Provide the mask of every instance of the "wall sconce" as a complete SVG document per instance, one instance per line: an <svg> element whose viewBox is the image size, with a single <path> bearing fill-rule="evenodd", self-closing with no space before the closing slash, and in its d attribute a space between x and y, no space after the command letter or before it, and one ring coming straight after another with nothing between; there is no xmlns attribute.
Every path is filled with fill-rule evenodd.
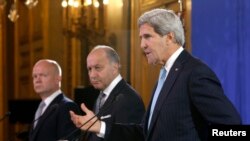
<svg viewBox="0 0 250 141"><path fill-rule="evenodd" d="M184 27L184 11L183 4L183 0L178 0L179 6L178 16L179 16L182 22L182 23Z"/></svg>
<svg viewBox="0 0 250 141"><path fill-rule="evenodd" d="M34 7L38 4L38 0L26 0L25 3L26 6L30 9Z"/></svg>
<svg viewBox="0 0 250 141"><path fill-rule="evenodd" d="M0 8L3 9L6 5L6 1L4 0L0 0Z"/></svg>
<svg viewBox="0 0 250 141"><path fill-rule="evenodd" d="M10 10L9 11L8 18L11 20L9 21L16 22L19 17L17 5L17 0L14 0L14 2L11 6ZM38 4L38 0L26 0L24 4L30 9L34 7ZM5 8L7 2L5 1L7 0L0 0L0 8L3 8L1 9Z"/></svg>
<svg viewBox="0 0 250 141"><path fill-rule="evenodd" d="M69 6L77 8L82 6L82 4L77 0L62 0L62 4L61 2L62 7L66 8L67 7ZM95 8L96 7L98 8L100 4L98 0L83 0L84 4L83 2L83 6L89 6L93 4ZM104 5L108 5L109 1L110 0L104 0L102 1Z"/></svg>
<svg viewBox="0 0 250 141"><path fill-rule="evenodd" d="M63 33L67 36L71 38L82 38L82 33L89 31L97 32L93 30L98 29L98 33L99 31L102 35L101 31L104 31L99 29L101 27L100 24L102 20L103 22L103 18L100 14L100 9L104 10L103 6L107 6L109 4L109 0L61 0L61 5L63 9ZM91 27L91 28L88 27L92 26Z"/></svg>
<svg viewBox="0 0 250 141"><path fill-rule="evenodd" d="M182 0L178 0L179 5L179 9L178 16L181 16L183 11L183 1Z"/></svg>
<svg viewBox="0 0 250 141"><path fill-rule="evenodd" d="M19 16L17 8L16 0L15 1L11 6L11 8L9 12L8 17L10 20L10 21L15 22L19 17Z"/></svg>

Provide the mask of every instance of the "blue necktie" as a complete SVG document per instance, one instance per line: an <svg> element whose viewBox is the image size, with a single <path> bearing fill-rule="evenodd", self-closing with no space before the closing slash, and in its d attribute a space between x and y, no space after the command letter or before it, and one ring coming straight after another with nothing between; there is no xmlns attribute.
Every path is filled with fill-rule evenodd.
<svg viewBox="0 0 250 141"><path fill-rule="evenodd" d="M165 68L163 66L160 71L159 79L158 80L158 84L154 94L150 110L150 113L148 123L148 128L149 130L151 120L152 118L154 109L159 95L163 85L166 78L166 72L167 72Z"/></svg>

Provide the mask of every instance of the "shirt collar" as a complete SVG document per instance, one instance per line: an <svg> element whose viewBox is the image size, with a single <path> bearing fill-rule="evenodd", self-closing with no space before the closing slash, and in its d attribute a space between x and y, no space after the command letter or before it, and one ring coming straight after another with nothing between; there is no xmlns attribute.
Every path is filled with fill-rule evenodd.
<svg viewBox="0 0 250 141"><path fill-rule="evenodd" d="M110 94L111 92L114 88L122 79L121 75L119 74L110 84L108 87L103 90L103 93L107 94L106 95L106 100L107 98Z"/></svg>
<svg viewBox="0 0 250 141"><path fill-rule="evenodd" d="M55 98L56 97L63 92L59 89L59 90L56 91L51 95L44 100L44 103L46 104L46 108Z"/></svg>
<svg viewBox="0 0 250 141"><path fill-rule="evenodd" d="M167 71L167 76L174 63L178 57L184 49L185 48L181 47L175 51L170 57L167 61L165 65L166 66L164 66Z"/></svg>

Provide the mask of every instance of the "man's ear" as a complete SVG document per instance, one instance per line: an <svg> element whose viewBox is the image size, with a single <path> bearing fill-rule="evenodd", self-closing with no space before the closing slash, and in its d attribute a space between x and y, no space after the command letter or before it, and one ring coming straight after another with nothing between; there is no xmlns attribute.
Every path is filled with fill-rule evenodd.
<svg viewBox="0 0 250 141"><path fill-rule="evenodd" d="M173 32L169 32L167 35L167 39L171 40L175 40L175 37Z"/></svg>
<svg viewBox="0 0 250 141"><path fill-rule="evenodd" d="M114 70L119 71L119 69L120 65L117 63L113 63L112 65L114 69Z"/></svg>
<svg viewBox="0 0 250 141"><path fill-rule="evenodd" d="M57 77L57 81L60 82L62 79L62 77L58 75Z"/></svg>

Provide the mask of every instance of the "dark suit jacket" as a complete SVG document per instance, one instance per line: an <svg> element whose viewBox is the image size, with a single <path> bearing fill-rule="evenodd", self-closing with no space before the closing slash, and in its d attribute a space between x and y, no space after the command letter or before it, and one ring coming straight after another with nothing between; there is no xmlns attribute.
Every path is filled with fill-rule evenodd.
<svg viewBox="0 0 250 141"><path fill-rule="evenodd" d="M106 123L127 123L125 124L132 123L141 123L141 121L145 112L145 108L143 102L141 98L135 90L122 79L114 88L110 94L108 98L100 110L98 115L102 116L111 115L111 117L103 120ZM88 140L93 141L99 141L104 139L98 137L94 134L91 133L91 134Z"/></svg>
<svg viewBox="0 0 250 141"><path fill-rule="evenodd" d="M241 119L235 108L224 94L221 84L213 71L206 65L199 60L191 56L188 52L184 50L174 63L169 73L158 98L154 111L149 130L147 129L150 108L147 110L144 121L141 128L138 126L123 126L115 124L112 128L107 128L110 137L115 141L123 135L139 138L136 140L157 141L186 141L207 140L209 125L214 124L241 124ZM138 131L144 129L144 133ZM145 138L143 140L143 133ZM151 101L149 106L151 106Z"/></svg>
<svg viewBox="0 0 250 141"><path fill-rule="evenodd" d="M37 124L35 128L31 127L29 138L29 141L55 141L59 139L63 138L70 134L70 132L71 132L76 129L76 127L71 120L69 112L71 110L77 112L75 113L80 113L80 110L78 105L71 100L66 97L62 94L60 94L54 99L39 119ZM71 139L80 134L80 130L73 135L66 139Z"/></svg>

